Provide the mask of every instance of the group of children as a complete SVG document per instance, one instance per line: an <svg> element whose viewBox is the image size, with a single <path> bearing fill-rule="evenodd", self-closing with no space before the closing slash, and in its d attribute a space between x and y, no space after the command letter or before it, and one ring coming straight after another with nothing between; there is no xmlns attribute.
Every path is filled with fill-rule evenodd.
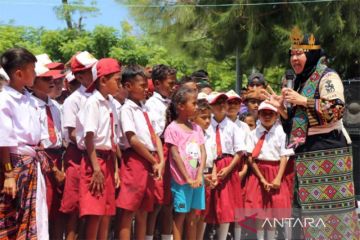
<svg viewBox="0 0 360 240"><path fill-rule="evenodd" d="M67 239L109 239L110 228L117 239L130 239L134 231L134 239L153 239L157 221L161 227L161 239L203 239L206 224L217 224L217 239L226 239L230 223L235 225L235 239L241 239L241 219L256 213L257 239L265 238L263 225L265 218L290 217L292 189L291 182L286 179L292 172L287 166L288 157L294 153L286 147L286 136L279 121L279 115L276 108L265 100L252 109L250 101L260 101L258 95L252 92L242 99L232 90L225 93L213 92L209 84L200 81L195 77L184 77L179 84L176 80L176 70L166 65L157 65L148 71L137 65L121 66L117 60L110 58L96 59L86 51L75 54L69 62L70 73L64 75L64 64L46 61L22 48L14 48L2 53L0 64L9 77L9 81L0 94L0 147L1 159L0 238L17 239L63 239L65 233ZM64 78L68 89L78 83L78 87L61 103L61 82ZM242 102L246 103L250 113L239 116ZM269 239L274 239L275 230L269 227L265 236ZM155 90L149 97L149 80Z"/></svg>

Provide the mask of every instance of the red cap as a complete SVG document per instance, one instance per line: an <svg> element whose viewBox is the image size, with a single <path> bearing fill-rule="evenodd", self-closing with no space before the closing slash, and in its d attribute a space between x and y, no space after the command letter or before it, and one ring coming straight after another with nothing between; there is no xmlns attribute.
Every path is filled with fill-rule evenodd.
<svg viewBox="0 0 360 240"><path fill-rule="evenodd" d="M154 88L153 82L152 79L148 79L148 91L151 93L153 93L155 89Z"/></svg>
<svg viewBox="0 0 360 240"><path fill-rule="evenodd" d="M93 81L91 85L87 88L86 92L92 92L95 88L95 84L96 80L103 76L105 76L111 74L116 73L121 71L121 67L119 63L116 59L110 58L103 58L93 65L92 69Z"/></svg>
<svg viewBox="0 0 360 240"><path fill-rule="evenodd" d="M60 62L53 62L50 58L48 54L44 53L43 54L37 55L36 54L37 61L46 67L51 70L63 70L64 68L64 64Z"/></svg>
<svg viewBox="0 0 360 240"><path fill-rule="evenodd" d="M51 73L54 80L57 79L66 77L65 76L65 75L62 70L50 70Z"/></svg>
<svg viewBox="0 0 360 240"><path fill-rule="evenodd" d="M91 68L97 61L97 59L88 52L87 51L83 51L83 52L78 53L71 58L71 64L70 62L71 71L74 73L81 71L83 71Z"/></svg>
<svg viewBox="0 0 360 240"><path fill-rule="evenodd" d="M64 70L65 66L63 63L59 62L54 62L44 65L51 70Z"/></svg>

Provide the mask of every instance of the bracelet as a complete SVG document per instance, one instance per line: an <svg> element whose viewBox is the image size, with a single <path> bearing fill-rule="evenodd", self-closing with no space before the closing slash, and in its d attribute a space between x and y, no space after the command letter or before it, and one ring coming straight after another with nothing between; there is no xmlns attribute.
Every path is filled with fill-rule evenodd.
<svg viewBox="0 0 360 240"><path fill-rule="evenodd" d="M13 170L13 168L11 164L12 163L7 162L9 163L5 163L4 166L4 168L5 172L9 172Z"/></svg>

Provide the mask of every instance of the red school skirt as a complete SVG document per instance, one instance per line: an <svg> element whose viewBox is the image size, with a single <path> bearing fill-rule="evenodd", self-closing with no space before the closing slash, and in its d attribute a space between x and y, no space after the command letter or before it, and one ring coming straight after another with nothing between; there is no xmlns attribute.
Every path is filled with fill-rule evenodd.
<svg viewBox="0 0 360 240"><path fill-rule="evenodd" d="M114 179L115 170L113 154L110 150L96 150L97 160L101 170L104 176L104 188L102 194L98 193L93 195L89 189L93 173L91 161L86 153L81 161L80 180L80 198L79 202L80 206L80 217L88 215L107 216L111 216L115 215L116 211L115 202L115 177Z"/></svg>
<svg viewBox="0 0 360 240"><path fill-rule="evenodd" d="M63 187L65 186L58 186L58 185L56 181L52 172L48 172L45 174L46 190L46 197L49 216L49 220L54 220L61 215L60 209L62 196L63 194ZM45 151L49 158L50 158L49 161L52 161L55 166L61 171L62 167L62 150L60 149L46 149Z"/></svg>
<svg viewBox="0 0 360 240"><path fill-rule="evenodd" d="M238 173L239 167L235 166L231 172L227 175L225 179L220 180L216 188L212 189L210 193L210 197L209 206L206 206L206 211L205 222L213 224L230 223L236 221L236 213L239 209L243 208L243 196L240 179ZM232 160L233 160L233 156L228 155L214 162L216 164L217 172L219 172L223 168L229 166Z"/></svg>
<svg viewBox="0 0 360 240"><path fill-rule="evenodd" d="M153 211L155 200L154 192L155 188L154 177L150 174L153 172L151 163L130 148L123 152L122 162L120 170L120 177L121 181L120 190L119 194L116 200L116 207L128 210L134 212L141 209L142 210L149 212Z"/></svg>
<svg viewBox="0 0 360 240"><path fill-rule="evenodd" d="M72 213L79 210L79 199L80 169L80 164L82 157L82 151L74 144L70 143L67 148L64 157L64 162L66 177L63 196L61 203L60 211L64 213Z"/></svg>
<svg viewBox="0 0 360 240"><path fill-rule="evenodd" d="M264 189L262 184L259 179L255 174L256 173L251 172L249 177L245 191L245 214L249 216L254 216L259 219L272 218L286 218L291 216L291 199L288 186L284 181L284 176L279 189L272 189L268 192ZM278 173L280 165L280 161L272 161L256 160L257 165L266 180L270 183L272 182Z"/></svg>
<svg viewBox="0 0 360 240"><path fill-rule="evenodd" d="M164 173L161 180L155 180L155 189L154 193L155 197L155 203L161 205L170 205L172 201L171 184L171 179L170 162L168 158L169 150L167 144L163 144L164 161L165 161Z"/></svg>
<svg viewBox="0 0 360 240"><path fill-rule="evenodd" d="M288 187L291 200L291 204L293 202L294 194L295 173L295 156L291 156L288 160L284 174L284 181L287 186Z"/></svg>

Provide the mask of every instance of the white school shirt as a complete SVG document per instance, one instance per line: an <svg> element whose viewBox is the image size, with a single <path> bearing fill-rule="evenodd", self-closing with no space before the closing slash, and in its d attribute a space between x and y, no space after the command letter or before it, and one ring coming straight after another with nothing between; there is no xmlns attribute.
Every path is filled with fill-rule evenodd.
<svg viewBox="0 0 360 240"><path fill-rule="evenodd" d="M3 90L0 94L0 121L1 125L0 130L0 147L10 147L10 152L15 154L28 155L34 157L36 153L33 146L37 146L41 140L41 122L45 119L41 119L41 115L36 105L35 101L31 98L31 94L27 91L23 94L8 86L4 86Z"/></svg>
<svg viewBox="0 0 360 240"><path fill-rule="evenodd" d="M152 97L151 97L147 100L145 104L149 111L149 117L153 125L157 127L158 128L154 129L156 133L158 136L162 136L165 129L166 121L166 111L171 102L171 100L166 98L163 98L159 93L155 92L154 92Z"/></svg>
<svg viewBox="0 0 360 240"><path fill-rule="evenodd" d="M86 89L82 84L77 90L72 93L69 97L65 99L63 106L64 120L63 122L64 128L72 127L75 128L76 126L76 121L78 112L83 108L88 97L91 96L91 93L86 93ZM69 138L68 134L65 135L67 143L72 142Z"/></svg>
<svg viewBox="0 0 360 240"><path fill-rule="evenodd" d="M258 159L270 161L279 161L281 156L289 156L294 155L293 149L286 149L286 135L281 124L277 121L268 132L266 136L258 158ZM261 123L251 132L249 139L247 152L251 154L255 147L257 143L266 130Z"/></svg>
<svg viewBox="0 0 360 240"><path fill-rule="evenodd" d="M204 132L204 136L206 155L207 156L206 161L205 168L212 168L214 160L217 158L216 152L217 148L216 147L215 132L214 132L212 127L209 126Z"/></svg>
<svg viewBox="0 0 360 240"><path fill-rule="evenodd" d="M229 154L233 155L238 152L246 151L245 134L244 132L240 131L239 130L238 126L232 121L228 118L226 117L219 123L212 117L210 127L212 127L215 134L215 141L216 139L216 130L218 123L220 128L220 135L222 151L223 154ZM215 143L216 145L216 140Z"/></svg>
<svg viewBox="0 0 360 240"><path fill-rule="evenodd" d="M61 113L59 108L55 101L49 98L48 99L48 103L47 103L33 95L32 96L32 97L36 103L37 107L38 107L44 121L41 122L42 132L42 139L41 143L42 143L45 149L51 148L52 149L57 149L62 147L62 134L61 117ZM57 139L56 143L54 144L50 141L48 131L48 124L47 117L46 106L49 106L54 124L54 128Z"/></svg>
<svg viewBox="0 0 360 240"><path fill-rule="evenodd" d="M236 119L235 123L240 129L242 131L245 133L245 141L247 144L249 136L251 132L251 130L249 126L244 122L238 119Z"/></svg>
<svg viewBox="0 0 360 240"><path fill-rule="evenodd" d="M98 90L94 90L91 96L87 100L83 108L79 112L77 116L76 127L76 136L78 148L84 150L86 149L85 142L85 137L88 132L94 132L93 142L96 149L101 150L112 150L111 137L111 132L110 113L114 114L113 115L113 129L114 133L113 138L114 143L117 144L119 127L118 126L118 118L116 114L116 110L113 104L113 100L111 95L108 96L108 101Z"/></svg>
<svg viewBox="0 0 360 240"><path fill-rule="evenodd" d="M124 137L122 138L124 142L124 148L127 149L131 147L126 136L126 132L133 132L139 140L141 142L142 142L149 151L157 151L151 140L151 137L149 129L143 113L148 111L147 107L141 103L141 106L137 105L133 100L127 99L121 109L120 114L120 123L121 133ZM153 125L154 131L156 127Z"/></svg>

